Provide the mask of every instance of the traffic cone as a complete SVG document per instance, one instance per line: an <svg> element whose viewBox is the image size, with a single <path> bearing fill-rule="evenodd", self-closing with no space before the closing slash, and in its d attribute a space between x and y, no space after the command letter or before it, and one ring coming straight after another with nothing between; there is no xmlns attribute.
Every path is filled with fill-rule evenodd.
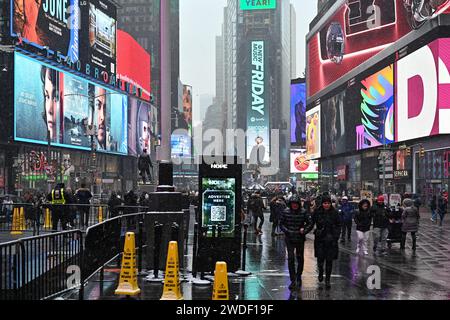
<svg viewBox="0 0 450 320"><path fill-rule="evenodd" d="M141 291L137 283L136 251L135 246L135 234L132 232L127 232L125 238L125 242L123 255L118 288L114 291L116 295L122 295L133 296L138 295Z"/></svg>
<svg viewBox="0 0 450 320"><path fill-rule="evenodd" d="M26 222L24 212L24 207L21 207L20 210L20 230L22 231L26 230Z"/></svg>
<svg viewBox="0 0 450 320"><path fill-rule="evenodd" d="M212 300L229 300L228 278L227 269L227 264L224 262L217 262L216 264L213 289Z"/></svg>
<svg viewBox="0 0 450 320"><path fill-rule="evenodd" d="M14 208L13 211L13 220L11 228L11 235L18 235L24 233L21 231L20 224L20 214L18 210L18 208Z"/></svg>
<svg viewBox="0 0 450 320"><path fill-rule="evenodd" d="M166 267L164 282L163 294L160 300L184 300L181 292L181 288L179 276L179 265L178 246L176 241L171 241L169 244Z"/></svg>
<svg viewBox="0 0 450 320"><path fill-rule="evenodd" d="M101 207L99 207L98 212L98 221L99 223L103 222L103 208Z"/></svg>
<svg viewBox="0 0 450 320"><path fill-rule="evenodd" d="M52 227L52 221L50 213L50 211L48 208L45 210L46 214L45 212L44 228L47 229L51 229Z"/></svg>

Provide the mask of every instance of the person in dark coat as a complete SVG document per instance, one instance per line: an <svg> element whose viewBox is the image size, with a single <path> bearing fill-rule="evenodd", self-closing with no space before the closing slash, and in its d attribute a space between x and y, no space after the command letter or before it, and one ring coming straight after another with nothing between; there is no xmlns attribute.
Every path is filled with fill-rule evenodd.
<svg viewBox="0 0 450 320"><path fill-rule="evenodd" d="M382 255L386 254L387 239L388 235L389 219L392 218L392 214L389 208L385 204L383 195L379 195L376 202L371 209L371 213L373 221L374 241L373 252Z"/></svg>
<svg viewBox="0 0 450 320"><path fill-rule="evenodd" d="M367 256L368 252L367 242L369 237L369 233L372 222L372 218L370 208L370 200L364 199L359 202L358 209L359 209L355 215L355 221L358 238L358 242L356 252L358 255L361 249Z"/></svg>
<svg viewBox="0 0 450 320"><path fill-rule="evenodd" d="M71 197L65 189L64 183L58 183L53 189L47 196L47 200L50 205L49 207L51 211L53 228L53 232L56 232L58 227L58 222L61 221L62 230L66 230L67 226L67 205L71 203L70 201Z"/></svg>
<svg viewBox="0 0 450 320"><path fill-rule="evenodd" d="M279 225L280 217L283 212L286 208L286 205L282 196L278 196L273 198L270 204L270 216L269 221L272 222L272 234L270 235L275 236L276 234L276 230Z"/></svg>
<svg viewBox="0 0 450 320"><path fill-rule="evenodd" d="M447 206L448 204L447 199L444 195L439 196L438 200L437 211L439 215L440 219L440 224L438 225L442 226L443 221L444 217L447 212Z"/></svg>
<svg viewBox="0 0 450 320"><path fill-rule="evenodd" d="M438 198L435 194L432 197L431 201L430 199L430 209L432 213L431 220L434 224L437 220L437 218L438 210L437 212L438 204Z"/></svg>
<svg viewBox="0 0 450 320"><path fill-rule="evenodd" d="M305 236L312 230L313 226L312 220L310 214L302 208L301 200L298 195L293 195L289 201L289 207L283 211L280 217L280 226L285 235L285 240L288 256L288 264L291 284L290 284L289 289L293 289L297 286L301 288L302 282L301 278L304 266L304 244L306 239ZM294 250L297 261L297 272L295 269L295 265Z"/></svg>
<svg viewBox="0 0 450 320"><path fill-rule="evenodd" d="M87 227L89 223L90 203L90 201L93 196L89 189L86 188L86 184L82 183L81 188L77 190L75 195L78 201L78 202L81 206L78 207L79 213L80 211L81 224L83 227Z"/></svg>
<svg viewBox="0 0 450 320"><path fill-rule="evenodd" d="M321 196L322 204L319 208L316 209L312 217L313 223L316 227L315 232L314 230L315 238L314 242L315 256L318 260L319 278L318 276L319 282L323 281L324 265L326 261L326 275L325 279L326 289L332 288L330 284L332 268L332 262L338 258L339 249L338 245L341 229L341 222L337 210L333 207L331 198L327 195Z"/></svg>
<svg viewBox="0 0 450 320"><path fill-rule="evenodd" d="M402 215L402 230L401 249L403 250L405 249L406 237L407 233L411 233L413 243L412 250L415 251L416 249L416 234L418 231L420 216L418 211L414 204L413 200L406 198L403 202L404 209Z"/></svg>
<svg viewBox="0 0 450 320"><path fill-rule="evenodd" d="M341 243L345 243L346 233L347 235L347 239L350 243L351 240L352 224L354 212L353 206L348 202L348 199L345 195L342 199L342 200L341 204L339 208L339 212L342 225L341 242Z"/></svg>
<svg viewBox="0 0 450 320"><path fill-rule="evenodd" d="M120 214L120 210L118 207L122 206L122 200L120 199L115 191L113 191L108 202L109 212L110 210L111 216L112 218L117 216Z"/></svg>
<svg viewBox="0 0 450 320"><path fill-rule="evenodd" d="M254 195L253 194L249 200L248 207L248 208L251 213L254 220L254 225L255 233L258 235L262 234L261 230L264 222L264 210L266 209L264 203L262 199L259 191L256 191ZM260 220L259 227L258 225L258 217Z"/></svg>

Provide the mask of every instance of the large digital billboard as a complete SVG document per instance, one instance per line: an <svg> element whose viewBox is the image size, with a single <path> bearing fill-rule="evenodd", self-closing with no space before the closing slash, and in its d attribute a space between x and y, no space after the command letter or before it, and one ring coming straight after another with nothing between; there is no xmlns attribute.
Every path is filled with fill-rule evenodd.
<svg viewBox="0 0 450 320"><path fill-rule="evenodd" d="M96 68L99 73L105 71L109 74L116 74L116 24L117 8L107 0L90 0L86 1L76 0L11 0L11 35L20 38L23 42L28 43L42 49L47 48L50 53L57 53L63 58L68 57L72 64L79 62L84 65L89 66L88 70L92 68L93 73Z"/></svg>
<svg viewBox="0 0 450 320"><path fill-rule="evenodd" d="M321 157L321 133L320 110L320 106L318 106L306 112L306 149L308 159L316 159Z"/></svg>
<svg viewBox="0 0 450 320"><path fill-rule="evenodd" d="M306 85L304 81L300 83L293 82L291 85L291 116L290 114L291 122L291 146L305 146L306 142L306 131L305 133L306 125Z"/></svg>
<svg viewBox="0 0 450 320"><path fill-rule="evenodd" d="M188 130L190 135L192 136L192 99L193 95L192 88L193 87L186 85L183 86L182 107L183 107L182 114L181 125L179 125L179 128L187 129Z"/></svg>
<svg viewBox="0 0 450 320"><path fill-rule="evenodd" d="M148 103L135 98L129 98L128 105L128 155L138 155L142 154L145 148L149 154L154 150L155 142L157 139L157 111L155 107Z"/></svg>
<svg viewBox="0 0 450 320"><path fill-rule="evenodd" d="M189 135L179 134L172 134L171 137L171 151L172 157L178 157L182 158L191 157L192 143L192 139Z"/></svg>
<svg viewBox="0 0 450 320"><path fill-rule="evenodd" d="M240 0L240 6L241 10L257 10L272 9L276 9L277 1L278 0Z"/></svg>
<svg viewBox="0 0 450 320"><path fill-rule="evenodd" d="M319 169L318 160L308 160L306 153L306 150L302 149L303 150L291 150L290 157L290 172L293 173L318 173Z"/></svg>
<svg viewBox="0 0 450 320"><path fill-rule="evenodd" d="M309 97L313 96L361 64L415 29L420 28L426 21L434 18L441 13L446 11L450 5L450 0L435 1L431 0L418 1L394 0L342 0L342 4L317 32L307 38L308 58L307 75L308 83L307 88Z"/></svg>
<svg viewBox="0 0 450 320"><path fill-rule="evenodd" d="M47 131L52 145L57 146L91 150L90 140L86 135L86 124L96 126L97 130L94 137L98 151L121 154L127 154L127 96L123 95L64 72L47 64L36 61L16 52L15 57L15 88L14 92L15 110L15 140L20 141L44 144L48 144Z"/></svg>
<svg viewBox="0 0 450 320"><path fill-rule="evenodd" d="M249 159L251 164L261 164L269 161L270 150L269 131L270 126L269 113L270 108L268 99L266 97L267 85L266 72L265 68L266 64L265 61L266 43L263 41L252 41L250 45L251 54L249 80L250 85L248 89L247 126L247 159Z"/></svg>

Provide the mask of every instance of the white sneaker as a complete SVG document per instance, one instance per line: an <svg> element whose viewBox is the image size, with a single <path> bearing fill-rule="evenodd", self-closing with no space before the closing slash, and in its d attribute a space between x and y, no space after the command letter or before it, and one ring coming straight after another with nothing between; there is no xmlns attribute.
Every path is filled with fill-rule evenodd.
<svg viewBox="0 0 450 320"><path fill-rule="evenodd" d="M368 255L368 251L366 251L368 250L364 251L364 255Z"/></svg>
<svg viewBox="0 0 450 320"><path fill-rule="evenodd" d="M360 250L360 248L357 248L356 250L356 254L359 254Z"/></svg>

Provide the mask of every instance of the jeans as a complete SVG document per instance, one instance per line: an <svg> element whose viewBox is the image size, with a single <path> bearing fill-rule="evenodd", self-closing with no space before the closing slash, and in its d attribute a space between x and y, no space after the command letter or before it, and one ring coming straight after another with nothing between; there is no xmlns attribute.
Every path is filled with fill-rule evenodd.
<svg viewBox="0 0 450 320"><path fill-rule="evenodd" d="M364 232L357 230L358 241L357 246L358 250L361 249L365 252L367 252L368 248L367 247L367 243L369 236L369 231L365 232Z"/></svg>
<svg viewBox="0 0 450 320"><path fill-rule="evenodd" d="M289 241L285 241L288 255L288 265L291 283L301 278L303 272L304 264L304 242L294 243ZM297 260L297 270L296 272L295 265L295 256ZM294 253L295 250L295 255Z"/></svg>
<svg viewBox="0 0 450 320"><path fill-rule="evenodd" d="M375 228L373 229L374 233L374 251L379 250L379 252L383 252L387 249L386 248L388 233L388 228ZM380 246L377 245L380 244Z"/></svg>
<svg viewBox="0 0 450 320"><path fill-rule="evenodd" d="M345 240L346 232L347 234L347 238L350 242L351 239L352 223L351 219L350 221L343 221L341 229L341 240L343 241Z"/></svg>
<svg viewBox="0 0 450 320"><path fill-rule="evenodd" d="M12 210L10 209L6 209L6 221L7 223L11 222L11 214Z"/></svg>
<svg viewBox="0 0 450 320"><path fill-rule="evenodd" d="M438 225L442 226L443 221L445 214L446 213L439 213L440 220L440 224Z"/></svg>
<svg viewBox="0 0 450 320"><path fill-rule="evenodd" d="M405 245L406 241L407 232L402 232L401 247L401 249L405 249ZM415 250L416 248L416 234L415 232L411 232L411 235L413 243L412 249Z"/></svg>
<svg viewBox="0 0 450 320"><path fill-rule="evenodd" d="M434 221L438 220L437 219L437 209L431 209L432 213L431 219Z"/></svg>

